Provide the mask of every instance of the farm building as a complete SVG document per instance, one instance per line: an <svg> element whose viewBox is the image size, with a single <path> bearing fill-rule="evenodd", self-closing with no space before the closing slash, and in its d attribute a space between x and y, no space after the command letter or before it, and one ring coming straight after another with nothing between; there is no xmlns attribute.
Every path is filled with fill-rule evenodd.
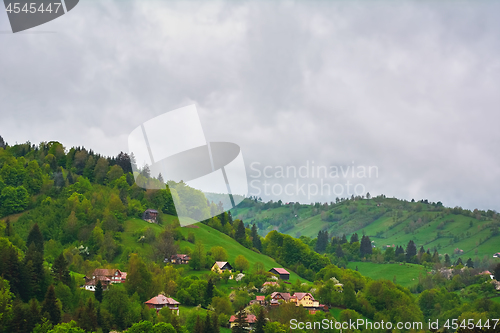
<svg viewBox="0 0 500 333"><path fill-rule="evenodd" d="M121 271L117 269L95 269L91 277L85 277L85 282L84 289L91 291L95 291L95 286L97 285L97 281L100 280L103 287L105 290L110 284L117 283L121 283L126 281L127 273Z"/></svg>
<svg viewBox="0 0 500 333"><path fill-rule="evenodd" d="M268 271L279 276L280 279L285 280L289 280L290 274L290 273L283 268L272 268L272 269Z"/></svg>
<svg viewBox="0 0 500 333"><path fill-rule="evenodd" d="M230 272L232 272L232 266L227 262L218 261L216 262L215 262L211 269L212 271L220 274L226 270L227 270Z"/></svg>
<svg viewBox="0 0 500 333"><path fill-rule="evenodd" d="M167 297L164 295L160 294L145 302L145 304L151 309L155 309L158 313L162 308L167 307L173 311L178 315L179 315L179 307L180 303L172 298Z"/></svg>
<svg viewBox="0 0 500 333"><path fill-rule="evenodd" d="M143 215L142 219L150 223L158 223L158 211L153 209L147 209L143 214Z"/></svg>
<svg viewBox="0 0 500 333"><path fill-rule="evenodd" d="M190 258L188 255L184 254L177 254L171 256L170 261L173 264L188 264L190 259ZM168 259L165 260L168 261Z"/></svg>

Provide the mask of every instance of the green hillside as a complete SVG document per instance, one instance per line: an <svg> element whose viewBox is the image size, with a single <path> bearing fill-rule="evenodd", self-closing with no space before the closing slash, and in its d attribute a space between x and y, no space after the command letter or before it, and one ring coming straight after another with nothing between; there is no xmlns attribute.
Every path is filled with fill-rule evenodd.
<svg viewBox="0 0 500 333"><path fill-rule="evenodd" d="M191 227L184 227L180 229L186 238L190 232L194 233L196 240L200 240L203 244L206 251L215 246L221 246L225 248L229 256L229 262L232 263L238 255L243 255L249 262L251 267L257 262L261 262L266 270L268 270L274 267L282 267L273 259L265 255L253 251L244 247L232 238L224 234L201 223L198 223ZM305 281L292 271L287 268L290 273L290 282L294 282L298 279ZM182 250L184 247L194 248L194 244L190 243L186 241L182 241L180 244Z"/></svg>
<svg viewBox="0 0 500 333"><path fill-rule="evenodd" d="M426 249L437 249L440 254L448 253L452 257L492 257L493 253L500 252L499 216L493 211L466 210L459 207L453 208L444 207L441 203L429 203L425 200L413 202L380 196L375 198L368 199L360 197L340 200L336 203L307 205L295 203L290 204L272 203L264 203L247 199L237 208L232 210L233 217L241 219L247 224L256 224L261 235L266 235L271 229L297 237L316 238L320 230L327 230L331 236L351 235L355 233L368 235L377 247L382 248L387 245L406 246L411 239L418 247L422 246Z"/></svg>
<svg viewBox="0 0 500 333"><path fill-rule="evenodd" d="M405 263L407 264L394 263L396 264L380 264L369 262L349 262L348 268L353 270L357 269L362 275L369 277L375 280L383 279L392 280L396 277L396 283L406 287L410 287L414 285L418 282L418 278L420 274L427 274L428 270L420 265Z"/></svg>

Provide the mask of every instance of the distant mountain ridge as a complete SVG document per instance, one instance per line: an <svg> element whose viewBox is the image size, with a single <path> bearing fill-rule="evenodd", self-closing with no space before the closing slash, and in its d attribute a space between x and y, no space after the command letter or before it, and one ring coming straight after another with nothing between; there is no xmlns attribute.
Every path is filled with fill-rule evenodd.
<svg viewBox="0 0 500 333"><path fill-rule="evenodd" d="M414 202L381 196L370 198L354 197L336 200L338 202L308 204L273 202L263 203L255 198L247 199L231 211L234 219L243 219L245 224L256 224L260 234L264 236L272 229L298 238L302 236L316 238L319 231L326 230L330 236L350 235L354 233L367 234L377 247L405 245L412 239L418 247L422 246L426 249L436 249L441 253L448 253L452 258L459 255L464 256L492 257L494 253L500 252L500 215L492 210L485 211L479 210L470 211L459 207L451 208L445 207L440 203L430 203L426 200Z"/></svg>

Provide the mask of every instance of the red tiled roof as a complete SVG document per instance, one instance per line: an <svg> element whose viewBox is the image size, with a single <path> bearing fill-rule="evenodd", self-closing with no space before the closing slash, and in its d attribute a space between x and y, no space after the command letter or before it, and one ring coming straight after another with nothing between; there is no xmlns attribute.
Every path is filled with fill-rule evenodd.
<svg viewBox="0 0 500 333"><path fill-rule="evenodd" d="M272 285L278 285L278 282L272 281L267 281L269 282L265 282L263 285L263 286Z"/></svg>
<svg viewBox="0 0 500 333"><path fill-rule="evenodd" d="M119 272L119 276L124 275L122 274L124 273L117 269L97 269L93 272L93 276L105 276L109 277L110 276L114 276L116 272Z"/></svg>
<svg viewBox="0 0 500 333"><path fill-rule="evenodd" d="M291 274L283 268L273 268L277 273L282 274Z"/></svg>
<svg viewBox="0 0 500 333"><path fill-rule="evenodd" d="M255 323L256 321L256 316L252 314L248 314L246 317L246 321L249 323ZM233 315L232 315L230 319L230 323L235 322L237 317Z"/></svg>
<svg viewBox="0 0 500 333"><path fill-rule="evenodd" d="M264 301L265 300L265 296L256 296L256 300L259 301Z"/></svg>
<svg viewBox="0 0 500 333"><path fill-rule="evenodd" d="M145 304L162 305L179 305L180 303L172 298L170 298L160 294L160 295L157 296L152 298L146 302L145 303Z"/></svg>
<svg viewBox="0 0 500 333"><path fill-rule="evenodd" d="M298 298L296 299L300 300L306 296L307 295L309 295L314 302L314 297L309 293L294 293L293 298Z"/></svg>
<svg viewBox="0 0 500 333"><path fill-rule="evenodd" d="M274 292L271 294L271 298L274 299L279 295L283 299L286 301L287 301L291 298L290 293Z"/></svg>

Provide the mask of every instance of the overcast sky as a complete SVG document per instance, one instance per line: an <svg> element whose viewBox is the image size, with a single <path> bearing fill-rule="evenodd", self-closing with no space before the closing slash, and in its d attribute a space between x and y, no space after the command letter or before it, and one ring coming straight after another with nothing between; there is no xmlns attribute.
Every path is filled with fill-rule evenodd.
<svg viewBox="0 0 500 333"><path fill-rule="evenodd" d="M109 156L127 150L127 137L133 129L148 119L189 104L196 104L208 140L235 142L241 147L247 168L251 194L256 194L266 178L257 174L267 165L273 168L310 165L330 167L376 166L379 176L324 179L324 183L345 185L347 180L371 193L406 199L441 201L447 206L500 210L499 104L500 98L500 3L491 1L441 3L433 2L310 2L235 2L97 1L83 0L69 13L53 21L22 33L12 34L5 10L0 10L0 134L10 143L58 140L68 147L82 145ZM294 185L287 190L294 195L261 195L264 199L281 198L285 201L333 201L336 195L304 193ZM322 184L319 177L297 178L267 178L277 192L288 184Z"/></svg>

